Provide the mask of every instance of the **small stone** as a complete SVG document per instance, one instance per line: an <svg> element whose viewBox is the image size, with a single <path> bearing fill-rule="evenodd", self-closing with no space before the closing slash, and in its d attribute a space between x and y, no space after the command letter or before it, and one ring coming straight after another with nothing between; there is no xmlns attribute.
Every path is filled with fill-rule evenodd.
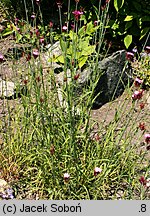
<svg viewBox="0 0 150 216"><path fill-rule="evenodd" d="M0 180L0 199L14 199L13 190L10 186L5 180L1 179Z"/></svg>
<svg viewBox="0 0 150 216"><path fill-rule="evenodd" d="M0 97L3 97L1 98L6 97L10 97L14 95L15 93L15 84L12 82L8 81L0 80Z"/></svg>
<svg viewBox="0 0 150 216"><path fill-rule="evenodd" d="M0 180L0 188L6 186L8 184L5 180L1 179Z"/></svg>

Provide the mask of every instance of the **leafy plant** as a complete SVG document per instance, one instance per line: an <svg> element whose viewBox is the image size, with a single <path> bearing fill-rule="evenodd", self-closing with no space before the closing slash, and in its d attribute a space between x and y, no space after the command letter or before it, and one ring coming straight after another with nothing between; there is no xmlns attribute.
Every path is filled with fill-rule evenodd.
<svg viewBox="0 0 150 216"><path fill-rule="evenodd" d="M140 0L133 1L125 0L127 1L121 0L114 0L114 6L116 10L117 14L116 15L116 20L110 22L111 25L111 29L113 30L114 36L118 35L116 34L123 35L124 39L124 44L127 49L130 45L135 42L139 42L146 37L148 33L150 30L150 6L147 0L145 0L141 2ZM136 41L133 40L137 39L136 40Z"/></svg>
<svg viewBox="0 0 150 216"><path fill-rule="evenodd" d="M70 30L69 33L63 33L63 35L60 40L60 43L62 51L62 55L57 56L56 55L54 60L63 64L64 64L66 58L67 59L68 59L70 63L73 61L75 62L77 68L82 68L87 61L90 55L95 53L95 51L96 45L91 45L91 41L93 37L97 30L98 30L99 26L94 26L94 25L91 20L91 22L87 23L87 25L80 28L78 32L73 31L75 30Z"/></svg>
<svg viewBox="0 0 150 216"><path fill-rule="evenodd" d="M142 80L143 80L143 83L146 88L150 88L150 70L149 57L146 53L142 53L143 57L142 57L141 61L138 61L138 60L132 63L132 67L134 68L134 75L138 77Z"/></svg>

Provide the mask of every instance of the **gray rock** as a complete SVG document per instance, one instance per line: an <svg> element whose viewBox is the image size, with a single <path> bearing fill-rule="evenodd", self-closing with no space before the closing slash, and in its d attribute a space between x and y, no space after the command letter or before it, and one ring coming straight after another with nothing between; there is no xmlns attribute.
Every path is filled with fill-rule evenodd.
<svg viewBox="0 0 150 216"><path fill-rule="evenodd" d="M120 50L105 58L98 62L98 66L94 63L92 67L88 67L81 72L82 71L79 71L75 72L81 74L76 82L78 83L77 85L76 92L79 96L83 91L83 88L90 85L91 80L95 81L98 77L100 78L98 78L94 93L94 97L98 96L97 97L94 102L93 107L93 109L99 108L106 103L112 100L113 100L121 95L125 89L127 84L129 83L131 84L133 80L132 77L132 71L128 63L127 65L126 56L126 51L124 50ZM63 68L60 67L62 66L55 65L53 69L54 69L54 73L56 74L56 79L60 85L61 87L63 84L64 75ZM70 77L70 71L68 68L67 73L67 77ZM68 84L71 80L70 78L67 80ZM59 44L57 44L58 46L55 45L56 49L58 48ZM58 72L55 73L55 72L58 68ZM96 73L94 71L95 69Z"/></svg>
<svg viewBox="0 0 150 216"><path fill-rule="evenodd" d="M0 80L0 96L1 98L5 97L9 97L14 95L15 88L15 84L12 82L8 81Z"/></svg>
<svg viewBox="0 0 150 216"><path fill-rule="evenodd" d="M46 46L48 47L46 47L48 50L44 55L48 58L46 59L51 58L54 56L59 56L63 53L62 52L60 45L60 42L58 41L52 45L50 44Z"/></svg>
<svg viewBox="0 0 150 216"><path fill-rule="evenodd" d="M5 199L14 199L13 192L13 190L10 186L5 180L1 179L0 180L0 200Z"/></svg>
<svg viewBox="0 0 150 216"><path fill-rule="evenodd" d="M94 105L93 103L93 108L98 108L105 104L106 103L116 98L122 94L125 89L125 88L128 83L132 83L132 74L131 76L132 71L126 63L126 52L125 50L121 50L114 53L110 56L105 58L101 61L98 62L98 66L95 69L97 71L97 76L101 75L96 86L94 94L94 97L99 94L99 95L95 100ZM89 84L90 80L91 80L94 73L93 71L94 69L88 68L82 72L80 77L78 81L79 81L79 83L82 87L88 84ZM96 66L94 64L93 68Z"/></svg>
<svg viewBox="0 0 150 216"><path fill-rule="evenodd" d="M53 58L57 57L61 55L62 55L62 51L60 46L60 42L58 40L57 42L52 45L53 44L49 44L46 46L47 50L46 52L42 53L41 57L43 62L45 63L45 61L47 65L51 67L50 68L54 70L54 74L55 72L56 74L63 71L63 69L61 65L55 62L53 62Z"/></svg>
<svg viewBox="0 0 150 216"><path fill-rule="evenodd" d="M17 89L16 86L14 82L2 80L0 77L0 98L3 99L3 98L12 99L20 98L22 94L23 95L27 95L27 91L28 91L26 86L23 86L21 83L20 86L19 85Z"/></svg>

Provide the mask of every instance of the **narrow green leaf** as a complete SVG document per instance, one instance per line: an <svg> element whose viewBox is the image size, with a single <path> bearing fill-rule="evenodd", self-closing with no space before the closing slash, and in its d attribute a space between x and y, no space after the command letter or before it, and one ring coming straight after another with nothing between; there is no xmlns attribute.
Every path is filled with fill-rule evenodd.
<svg viewBox="0 0 150 216"><path fill-rule="evenodd" d="M121 7L123 6L124 2L124 0L114 0L114 6L117 12L118 12Z"/></svg>
<svg viewBox="0 0 150 216"><path fill-rule="evenodd" d="M146 36L146 34L150 31L150 27L147 27L143 29L142 28L140 40L145 36Z"/></svg>
<svg viewBox="0 0 150 216"><path fill-rule="evenodd" d="M68 40L66 43L61 37L60 41L60 45L63 52L66 52L68 45Z"/></svg>
<svg viewBox="0 0 150 216"><path fill-rule="evenodd" d="M129 21L133 20L133 16L125 16L127 17L123 20L125 21Z"/></svg>
<svg viewBox="0 0 150 216"><path fill-rule="evenodd" d="M3 37L10 35L13 33L13 30L10 30L6 31L3 33L2 34Z"/></svg>

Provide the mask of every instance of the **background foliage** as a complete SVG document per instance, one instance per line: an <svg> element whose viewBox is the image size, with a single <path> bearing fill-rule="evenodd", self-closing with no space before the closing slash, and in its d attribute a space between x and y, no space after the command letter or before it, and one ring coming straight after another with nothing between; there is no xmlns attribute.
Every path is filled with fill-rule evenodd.
<svg viewBox="0 0 150 216"><path fill-rule="evenodd" d="M109 23L107 27L108 28L106 36L108 40L113 41L118 41L125 45L125 47L130 49L136 45L141 49L142 46L147 37L150 30L150 7L149 0L142 0L144 1L136 0L131 1L129 0L110 0L109 15L110 19ZM9 9L9 11L13 11L15 16L26 19L26 15L30 18L33 12L38 13L39 9L38 5L37 5L35 0L1 0ZM40 8L43 15L44 24L47 24L50 20L54 16L58 17L58 10L56 0L41 0ZM86 1L80 0L78 4L80 9L81 6L85 12L87 18L89 18L93 20L97 19L96 14L96 7L98 10L99 4L99 0L90 0ZM67 12L68 4L68 0L62 0L62 12ZM70 1L71 6L70 8L74 11L76 2L74 1ZM103 8L108 0L101 0L101 8ZM88 15L92 12L92 16ZM27 13L26 12L25 8L27 8Z"/></svg>

